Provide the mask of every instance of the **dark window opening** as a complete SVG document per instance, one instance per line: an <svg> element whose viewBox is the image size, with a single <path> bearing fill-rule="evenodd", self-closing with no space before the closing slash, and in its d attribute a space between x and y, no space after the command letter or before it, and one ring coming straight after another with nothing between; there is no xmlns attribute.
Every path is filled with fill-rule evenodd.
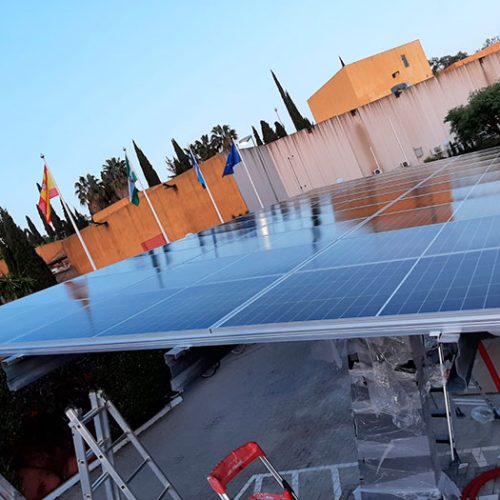
<svg viewBox="0 0 500 500"><path fill-rule="evenodd" d="M410 65L405 54L402 54L401 57L401 59L403 63L404 67L408 68Z"/></svg>

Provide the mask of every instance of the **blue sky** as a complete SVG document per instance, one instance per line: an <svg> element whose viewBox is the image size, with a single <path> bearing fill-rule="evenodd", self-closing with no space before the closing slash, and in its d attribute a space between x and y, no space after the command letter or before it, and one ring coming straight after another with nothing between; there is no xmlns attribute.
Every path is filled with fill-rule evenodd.
<svg viewBox="0 0 500 500"><path fill-rule="evenodd" d="M485 38L499 34L500 3L496 0L444 0L343 2L330 0L253 0L249 2L217 0L149 0L141 2L129 0L84 1L26 0L0 3L0 175L0 206L6 207L22 226L27 213L40 226L34 207L38 197L35 184L41 180L42 168L39 153L44 152L55 177L67 200L77 206L73 185L80 175L99 172L104 159L120 155L124 145L130 148L132 137L144 151L162 178L167 179L164 157L172 154L170 139L174 136L182 146L193 141L216 124L229 123L244 137L262 119L274 123L276 106L289 132L293 130L269 72L272 68L304 114L311 116L305 100L339 69L338 54L347 63L417 38L429 57L465 50L472 52L481 46Z"/></svg>

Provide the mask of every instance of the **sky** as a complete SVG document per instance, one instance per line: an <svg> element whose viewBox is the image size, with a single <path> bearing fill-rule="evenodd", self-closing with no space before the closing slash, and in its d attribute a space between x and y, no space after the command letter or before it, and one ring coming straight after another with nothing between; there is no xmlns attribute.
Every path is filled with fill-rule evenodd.
<svg viewBox="0 0 500 500"><path fill-rule="evenodd" d="M500 34L500 2L496 0L421 0L412 2L363 0L352 2L333 0L254 0L250 2L218 0L107 0L65 1L47 0L0 1L0 206L7 208L22 227L28 214L41 229L35 205L38 200L36 182L41 182L43 166L39 154L43 152L66 201L83 211L74 195L74 184L82 174L98 174L106 158L123 155L122 147L132 148L132 138L144 151L162 179L168 179L164 155L172 156L171 137L185 147L217 124L230 124L242 138L262 119L272 123L276 120L275 107L289 132L294 130L269 72L272 68L303 114L311 117L306 100L340 68L339 55L348 63L419 38L428 57L479 49L486 38ZM131 150L129 157L138 163Z"/></svg>

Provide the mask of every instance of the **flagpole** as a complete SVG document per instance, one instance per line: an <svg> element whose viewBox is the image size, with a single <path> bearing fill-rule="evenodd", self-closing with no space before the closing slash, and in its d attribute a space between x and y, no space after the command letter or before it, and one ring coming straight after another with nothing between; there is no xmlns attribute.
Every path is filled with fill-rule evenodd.
<svg viewBox="0 0 500 500"><path fill-rule="evenodd" d="M87 258L94 272L97 268L88 248L86 245L78 227L77 226L72 213L64 198L60 189L58 185L53 176L52 177L54 183L62 203L67 213L74 230L83 248ZM39 155L44 162L48 169L44 154ZM47 202L50 203L50 198Z"/></svg>
<svg viewBox="0 0 500 500"><path fill-rule="evenodd" d="M155 210L147 192L143 185L141 180L137 174L136 174L134 169L129 159L129 164L131 169L134 173L136 178L148 204L156 222L157 223L166 242L168 244L170 243L170 239L169 239L165 230ZM126 148L123 146L123 150L126 156Z"/></svg>
<svg viewBox="0 0 500 500"><path fill-rule="evenodd" d="M261 208L265 208L264 207L263 203L258 193L255 185L251 176L248 168L245 162L238 146L233 139L233 143L237 151L242 163L250 182L256 196Z"/></svg>
<svg viewBox="0 0 500 500"><path fill-rule="evenodd" d="M200 172L202 177L205 184L206 189L208 193L212 203L215 209L221 223L223 225L224 221L212 194L208 184L203 174L199 165L198 164L199 173ZM191 150L190 148L189 150L193 159L197 160Z"/></svg>

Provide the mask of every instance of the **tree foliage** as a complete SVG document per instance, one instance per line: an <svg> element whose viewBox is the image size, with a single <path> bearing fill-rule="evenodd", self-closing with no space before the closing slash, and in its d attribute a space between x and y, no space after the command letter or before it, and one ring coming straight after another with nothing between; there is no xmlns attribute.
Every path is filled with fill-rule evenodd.
<svg viewBox="0 0 500 500"><path fill-rule="evenodd" d="M65 238L69 235L67 228L66 221L61 219L57 213L53 205L51 203L51 222L53 227L54 227L56 239L61 240Z"/></svg>
<svg viewBox="0 0 500 500"><path fill-rule="evenodd" d="M46 233L47 235L47 241L54 241L56 238L55 232L52 226L49 224L47 222L44 215L41 210L37 203L36 207L37 211L42 222Z"/></svg>
<svg viewBox="0 0 500 500"><path fill-rule="evenodd" d="M475 92L470 96L467 104L450 109L444 120L444 121L450 124L450 128L462 145L469 147L467 148L479 147L491 141L495 141L500 139L500 82Z"/></svg>
<svg viewBox="0 0 500 500"><path fill-rule="evenodd" d="M172 159L166 157L167 167L172 174L172 176L177 176L188 170L192 167L188 154L182 149L175 139L171 140L175 155Z"/></svg>
<svg viewBox="0 0 500 500"><path fill-rule="evenodd" d="M281 84L273 71L271 71L273 79L277 87L285 105L292 121L297 131L299 131L305 128L310 129L312 125L308 119L302 116L288 92L284 90Z"/></svg>
<svg viewBox="0 0 500 500"><path fill-rule="evenodd" d="M265 144L267 144L274 141L278 139L278 135L276 133L272 128L266 121L262 120L261 119L260 124L261 126L263 139Z"/></svg>
<svg viewBox="0 0 500 500"><path fill-rule="evenodd" d="M56 283L55 279L50 270L41 257L38 255L33 246L28 240L25 233L20 227L16 225L9 213L4 209L0 207L0 252L4 259L11 273L21 277L31 278L34 282L34 290L36 291L51 286Z"/></svg>
<svg viewBox="0 0 500 500"><path fill-rule="evenodd" d="M137 157L141 168L149 187L161 184L161 181L157 173L148 159L141 149L137 145L134 140L133 142L132 140L135 151Z"/></svg>
<svg viewBox="0 0 500 500"><path fill-rule="evenodd" d="M252 126L252 130L257 146L261 146L264 144L257 131L254 126Z"/></svg>
<svg viewBox="0 0 500 500"><path fill-rule="evenodd" d="M287 136L287 133L285 128L280 122L276 121L275 122L275 128L278 138L282 138Z"/></svg>
<svg viewBox="0 0 500 500"><path fill-rule="evenodd" d="M434 74L439 72L458 61L468 57L467 52L460 51L453 55L447 55L439 57L433 57L428 61Z"/></svg>
<svg viewBox="0 0 500 500"><path fill-rule="evenodd" d="M236 131L228 125L217 125L212 128L211 135L211 146L216 153L227 153L231 146L232 141L238 138Z"/></svg>
<svg viewBox="0 0 500 500"><path fill-rule="evenodd" d="M180 147L176 140L172 138L172 143L175 155L172 158L166 157L167 169L171 172L172 176L178 175L188 170L192 167L188 154L190 150L193 152L194 156L202 161L205 161L219 153L228 153L232 141L238 138L236 131L228 125L217 125L212 128L210 135L204 134L197 140L184 149Z"/></svg>
<svg viewBox="0 0 500 500"><path fill-rule="evenodd" d="M480 50L485 49L500 42L500 36L497 35L486 39L481 48L482 49Z"/></svg>
<svg viewBox="0 0 500 500"><path fill-rule="evenodd" d="M86 176L80 176L78 181L75 184L75 193L79 200L81 205L87 207L91 215L101 210L107 206L105 189L101 181L91 174L86 174Z"/></svg>
<svg viewBox="0 0 500 500"><path fill-rule="evenodd" d="M121 199L128 196L128 183L126 165L124 160L114 157L107 160L102 167L100 175L100 179L91 174L80 176L78 181L75 184L75 193L78 198L81 205L87 207L91 215L103 209Z"/></svg>
<svg viewBox="0 0 500 500"><path fill-rule="evenodd" d="M36 290L36 285L35 280L29 277L19 276L10 273L6 275L0 275L0 304L15 300L30 294Z"/></svg>
<svg viewBox="0 0 500 500"><path fill-rule="evenodd" d="M87 354L77 357L40 379L18 391L12 393L7 387L5 373L0 369L0 402L3 417L0 421L0 471L10 482L16 482L16 470L27 465L26 460L32 460L32 455L27 456L26 451L33 450L51 458L49 468L64 481L64 466L66 461L60 459L61 455L69 458L74 452L70 430L63 416L67 405L88 409L89 405L88 391L101 388L114 403L132 428L136 428L163 408L170 399L170 381L168 369L164 362L163 351L146 351Z"/></svg>
<svg viewBox="0 0 500 500"><path fill-rule="evenodd" d="M43 245L44 241L44 240L42 236L33 222L29 216L26 216L26 219L28 227L29 232L31 236L29 236L30 242L33 246Z"/></svg>

